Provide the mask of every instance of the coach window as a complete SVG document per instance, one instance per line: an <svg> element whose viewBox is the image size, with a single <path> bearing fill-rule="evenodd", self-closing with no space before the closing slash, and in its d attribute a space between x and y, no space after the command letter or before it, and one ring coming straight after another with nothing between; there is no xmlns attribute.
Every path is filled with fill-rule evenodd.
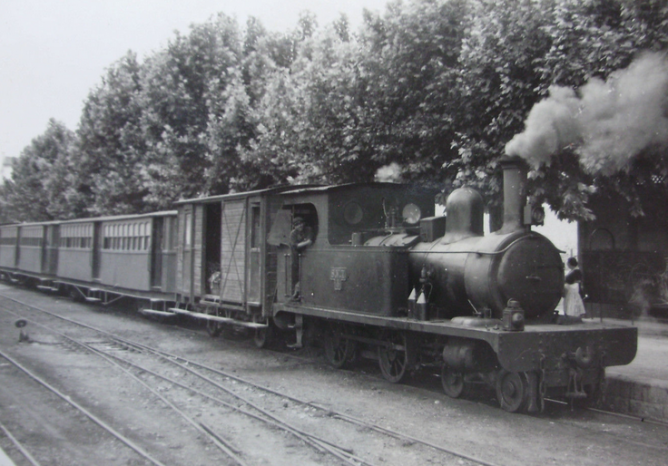
<svg viewBox="0 0 668 466"><path fill-rule="evenodd" d="M144 250L148 250L149 248L150 235L149 224L148 222L142 224L142 235L144 239L144 243L143 248Z"/></svg>
<svg viewBox="0 0 668 466"><path fill-rule="evenodd" d="M185 246L190 246L191 244L191 214L187 212L185 219L185 226L184 224L185 232Z"/></svg>

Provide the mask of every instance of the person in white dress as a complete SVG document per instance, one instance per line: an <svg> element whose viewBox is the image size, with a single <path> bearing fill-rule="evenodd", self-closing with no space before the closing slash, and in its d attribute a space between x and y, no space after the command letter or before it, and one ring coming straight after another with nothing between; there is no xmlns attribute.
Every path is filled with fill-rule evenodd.
<svg viewBox="0 0 668 466"><path fill-rule="evenodd" d="M574 257L572 257L567 260L567 266L568 270L565 277L564 294L564 300L563 304L564 308L564 314L569 316L578 317L583 317L586 313L585 307L581 297L581 293L582 273L578 266L578 260Z"/></svg>

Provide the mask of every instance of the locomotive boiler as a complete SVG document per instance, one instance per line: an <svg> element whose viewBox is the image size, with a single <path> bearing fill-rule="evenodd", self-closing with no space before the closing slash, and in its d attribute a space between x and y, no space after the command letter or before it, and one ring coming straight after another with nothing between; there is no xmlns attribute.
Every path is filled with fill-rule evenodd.
<svg viewBox="0 0 668 466"><path fill-rule="evenodd" d="M531 220L526 203L524 165L522 161L510 159L503 162L504 174L504 220L501 229L487 236L483 235L483 218L484 208L481 196L470 188L458 188L448 198L446 207L447 217L443 236L435 238L430 227L421 233L424 241L413 247L410 256L412 280L417 286L415 299L429 305L434 315L447 318L476 315L483 317L500 319L510 299L520 304L526 319L536 319L553 312L560 299L563 288L563 264L558 250L547 238L530 230Z"/></svg>

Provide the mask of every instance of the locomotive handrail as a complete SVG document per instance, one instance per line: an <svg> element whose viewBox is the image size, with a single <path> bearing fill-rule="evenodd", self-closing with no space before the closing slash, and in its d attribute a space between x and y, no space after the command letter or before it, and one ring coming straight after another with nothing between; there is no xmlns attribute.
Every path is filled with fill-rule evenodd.
<svg viewBox="0 0 668 466"><path fill-rule="evenodd" d="M522 237L517 239L513 241L507 246L501 250L497 251L490 252L486 251L462 250L448 251L432 251L434 250L423 251L409 250L408 253L413 254L467 254L488 255L493 256L502 254L506 252L519 241L525 239L538 239L538 236L531 236L527 237ZM566 252L558 249L556 250L561 254Z"/></svg>

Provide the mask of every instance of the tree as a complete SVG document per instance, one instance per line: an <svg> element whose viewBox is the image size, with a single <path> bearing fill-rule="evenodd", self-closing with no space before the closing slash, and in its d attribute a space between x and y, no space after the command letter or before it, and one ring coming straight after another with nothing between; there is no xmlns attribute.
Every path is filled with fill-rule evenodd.
<svg viewBox="0 0 668 466"><path fill-rule="evenodd" d="M175 199L205 195L207 183L203 181L213 159L223 155L210 152L207 146L207 130L212 117L209 105L235 78L240 61L241 40L236 21L220 13L215 19L201 25L192 26L189 36L176 35L165 50L155 54L146 61L142 76L142 88L140 100L143 109L142 124L146 146L146 155L142 173L146 180L149 192L147 200L158 207L169 207Z"/></svg>
<svg viewBox="0 0 668 466"><path fill-rule="evenodd" d="M139 97L142 89L140 76L141 68L134 53L129 53L111 66L101 84L90 93L85 103L78 129L79 146L76 152L77 170L76 183L80 186L79 191L91 193L89 211L95 215L127 214L145 212L155 207L145 202L148 191L144 184L141 174L141 166L146 149L141 123L143 109L140 104Z"/></svg>
<svg viewBox="0 0 668 466"><path fill-rule="evenodd" d="M46 131L41 135L35 138L31 142L21 153L14 164L11 178L7 180L3 191L5 204L3 214L6 218L15 221L46 221L54 219L54 212L51 205L61 203L66 195L64 187L67 183L60 183L58 177L63 175L61 171L53 168L64 163L70 156L75 139L74 134L61 123L51 119L48 123Z"/></svg>
<svg viewBox="0 0 668 466"><path fill-rule="evenodd" d="M447 170L455 175L455 185L467 184L477 187L488 200L493 213L497 212L500 202L500 173L498 162L504 155L504 147L513 135L522 131L524 119L531 108L547 90L548 86L537 66L550 48L551 40L544 30L552 22L553 4L550 0L504 0L499 2L490 0L476 0L469 17L470 29L464 41L460 58L460 72L457 78L457 98L459 107L456 113L457 136L453 145L460 157L447 165Z"/></svg>
<svg viewBox="0 0 668 466"><path fill-rule="evenodd" d="M363 105L366 110L362 129L368 136L374 152L370 159L380 166L395 162L403 167L404 177L408 179L428 179L442 181L449 173L443 168L459 154L451 149L455 134L455 119L459 103L455 92L460 53L467 25L469 3L464 1L417 0L406 6L399 2L390 3L383 18L366 12L364 28L359 39L365 46L359 67L360 76L364 83Z"/></svg>

